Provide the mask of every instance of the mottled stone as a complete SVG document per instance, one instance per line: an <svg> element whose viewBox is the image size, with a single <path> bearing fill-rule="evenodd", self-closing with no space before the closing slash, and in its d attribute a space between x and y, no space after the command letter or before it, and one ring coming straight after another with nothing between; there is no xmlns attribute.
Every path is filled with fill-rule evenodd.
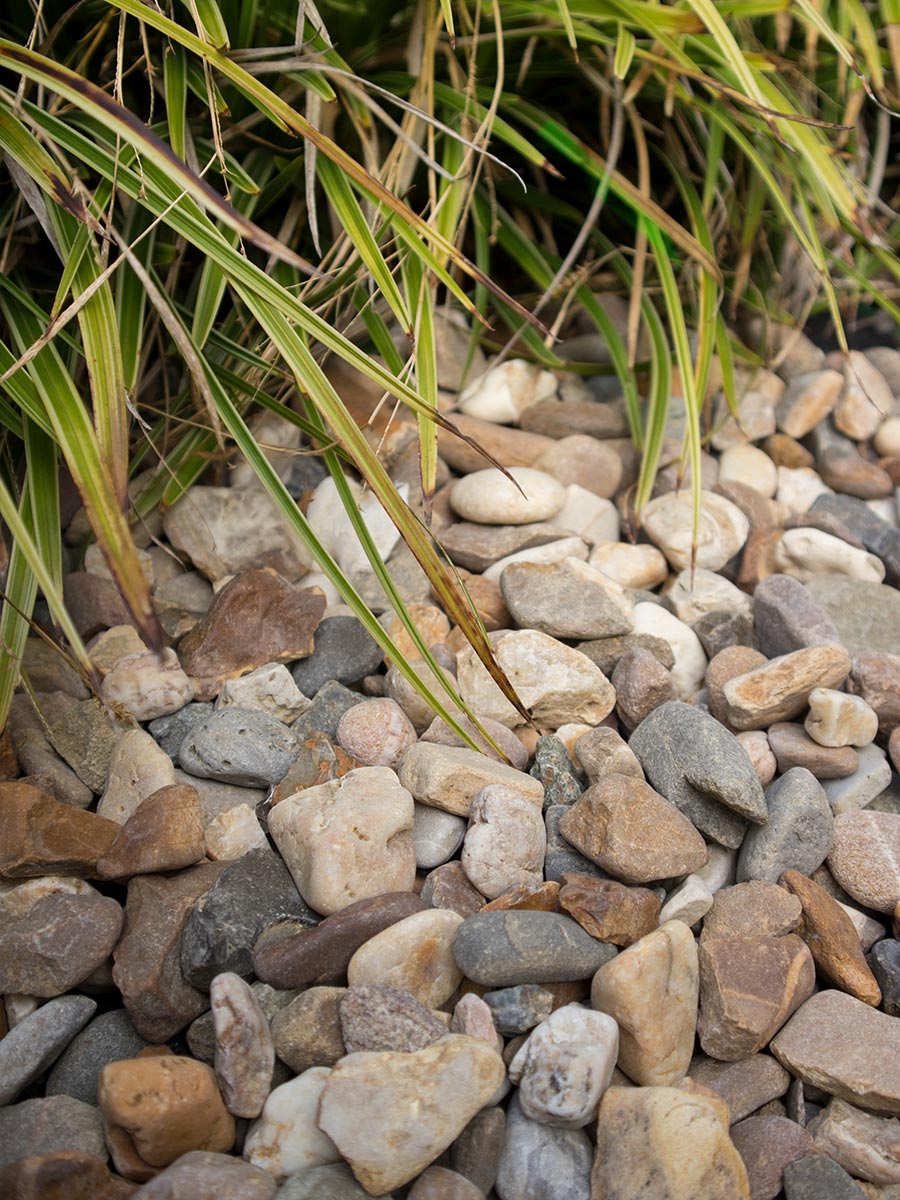
<svg viewBox="0 0 900 1200"><path fill-rule="evenodd" d="M576 775L572 759L565 743L557 735L544 735L538 739L535 749L535 760L529 774L540 782L544 789L544 807L554 804L569 804L578 798L583 789Z"/></svg>
<svg viewBox="0 0 900 1200"><path fill-rule="evenodd" d="M278 719L258 710L228 707L214 712L208 717L190 728L179 750L179 765L191 775L251 787L259 787L277 783L284 775L297 755L299 747L295 734Z"/></svg>
<svg viewBox="0 0 900 1200"><path fill-rule="evenodd" d="M561 1128L529 1120L522 1111L518 1096L514 1096L509 1106L503 1147L498 1167L495 1189L502 1200L589 1200L592 1195L590 1178L591 1160L591 1143L583 1130Z"/></svg>
<svg viewBox="0 0 900 1200"><path fill-rule="evenodd" d="M21 782L0 783L0 818L4 831L0 856L0 873L9 878L24 878L48 875L88 876L95 874L97 861L114 841L120 828L113 821L59 802L38 789Z"/></svg>
<svg viewBox="0 0 900 1200"><path fill-rule="evenodd" d="M381 984L407 991L428 1007L437 1008L448 1000L461 982L462 975L453 956L454 939L463 919L457 914L445 909L429 909L405 918L376 935L357 950L347 968L348 984Z"/></svg>
<svg viewBox="0 0 900 1200"><path fill-rule="evenodd" d="M432 1014L431 1010L407 990L385 985L355 984L342 993L339 1003L340 1030L347 1054L362 1051L390 1051L411 1053L430 1045L446 1035L447 1027Z"/></svg>
<svg viewBox="0 0 900 1200"><path fill-rule="evenodd" d="M890 735L900 724L900 654L872 653L854 654L850 678L847 682L848 691L861 697L877 714L880 733Z"/></svg>
<svg viewBox="0 0 900 1200"><path fill-rule="evenodd" d="M389 698L375 698L353 706L341 718L337 731L337 740L346 753L363 766L385 766L396 770L405 753L416 743L416 732L412 723L397 703Z"/></svg>
<svg viewBox="0 0 900 1200"><path fill-rule="evenodd" d="M175 769L170 755L147 733L140 729L128 729L119 737L110 758L105 787L97 807L97 814L123 825L147 798L162 788L172 786L176 781ZM178 713L159 719L177 721ZM188 712L194 706L188 706L179 712Z"/></svg>
<svg viewBox="0 0 900 1200"><path fill-rule="evenodd" d="M547 983L558 981L586 979L615 954L614 947L592 939L576 922L561 914L536 911L511 910L473 915L463 922L456 934L454 953L457 964L467 978L486 987L514 986L523 983Z"/></svg>
<svg viewBox="0 0 900 1200"><path fill-rule="evenodd" d="M484 993L483 1002L487 1007L494 1026L498 1032L508 1037L526 1033L549 1017L554 1007L555 998L552 992L535 984L523 984Z"/></svg>
<svg viewBox="0 0 900 1200"><path fill-rule="evenodd" d="M626 886L613 880L601 880L575 872L567 872L562 875L563 886L559 891L558 902L588 933L602 941L621 946L629 946L653 931L657 926L660 913L660 898L650 889Z"/></svg>
<svg viewBox="0 0 900 1200"><path fill-rule="evenodd" d="M882 1185L900 1184L900 1122L895 1118L873 1115L851 1105L840 1099L832 1099L823 1112L810 1123L809 1130L814 1135L816 1151L827 1154L856 1177Z"/></svg>
<svg viewBox="0 0 900 1200"><path fill-rule="evenodd" d="M835 828L831 807L822 787L810 772L802 767L795 767L777 779L766 791L768 821L764 826L750 828L738 856L737 875L739 882L754 879L776 882L784 870L793 869L808 875L820 865L833 848Z"/></svg>
<svg viewBox="0 0 900 1200"><path fill-rule="evenodd" d="M840 884L855 900L867 907L886 913L892 912L900 897L900 814L865 810L854 810L838 814L834 820L834 843L828 858L829 869Z"/></svg>
<svg viewBox="0 0 900 1200"><path fill-rule="evenodd" d="M234 706L261 710L285 723L290 723L308 709L310 702L298 688L286 666L281 663L269 662L245 675L224 681L216 701L217 708Z"/></svg>
<svg viewBox="0 0 900 1200"><path fill-rule="evenodd" d="M235 1116L254 1117L259 1114L270 1091L275 1060L275 1051L268 1021L249 985L234 973L221 973L213 979L210 986L210 1002L215 1032L215 1053L214 1070L226 1108Z"/></svg>
<svg viewBox="0 0 900 1200"><path fill-rule="evenodd" d="M718 570L739 552L748 536L749 522L735 505L723 497L704 489L701 493L700 519L695 548L695 566L714 571ZM687 491L675 495L669 494L650 501L642 510L642 522L649 537L661 549L675 569L682 570L691 567L693 538L692 499Z"/></svg>
<svg viewBox="0 0 900 1200"><path fill-rule="evenodd" d="M772 660L765 665L726 682L723 688L725 711L729 723L736 729L764 728L775 722L788 720L804 711L810 692L816 687L839 687L850 673L851 659L843 645L825 644L796 651Z"/></svg>
<svg viewBox="0 0 900 1200"><path fill-rule="evenodd" d="M18 1094L50 1066L95 1013L98 1005L86 996L72 995L52 999L15 1025L0 1041L0 1105L9 1105Z"/></svg>
<svg viewBox="0 0 900 1200"><path fill-rule="evenodd" d="M546 844L546 837L540 805L534 798L505 783L491 783L477 792L469 809L469 828L464 840L461 858L462 866L472 883L489 899L494 899L513 886L540 884Z"/></svg>
<svg viewBox="0 0 900 1200"><path fill-rule="evenodd" d="M316 1067L277 1087L269 1094L260 1117L251 1124L244 1143L243 1156L248 1162L262 1169L279 1182L304 1170L339 1161L340 1156L333 1142L317 1123L318 1107L331 1073L330 1068Z"/></svg>
<svg viewBox="0 0 900 1200"><path fill-rule="evenodd" d="M54 1152L30 1155L13 1162L0 1170L0 1193L21 1200L55 1200L59 1196L65 1196L65 1200L126 1200L133 1193L133 1185L111 1174L100 1156L79 1150L61 1150ZM105 1155L101 1129L99 1133L99 1155Z"/></svg>
<svg viewBox="0 0 900 1200"><path fill-rule="evenodd" d="M813 1148L812 1136L797 1123L780 1116L756 1115L732 1125L730 1136L746 1167L750 1186L751 1200L774 1200L782 1190L784 1171L788 1164L810 1153Z"/></svg>
<svg viewBox="0 0 900 1200"><path fill-rule="evenodd" d="M756 1054L731 1062L722 1062L704 1055L699 1055L692 1060L688 1076L697 1083L721 1096L728 1106L732 1124L741 1120L771 1101L780 1098L787 1092L791 1077L777 1060L765 1054Z"/></svg>
<svg viewBox="0 0 900 1200"><path fill-rule="evenodd" d="M608 774L631 775L639 779L644 780L643 770L634 752L616 731L606 726L598 726L578 738L574 747L575 756L588 778L591 784L597 783Z"/></svg>
<svg viewBox="0 0 900 1200"><path fill-rule="evenodd" d="M93 893L78 895L56 893L41 898L23 914L5 922L0 930L0 993L24 993L40 997L57 996L74 988L105 962L119 938L123 922L122 908L114 899Z"/></svg>
<svg viewBox="0 0 900 1200"><path fill-rule="evenodd" d="M516 624L522 628L536 629L556 638L604 638L628 633L632 627L632 606L622 586L596 568L575 558L564 558L558 562L545 565L530 563L511 564L502 573L500 583L503 598Z"/></svg>
<svg viewBox="0 0 900 1200"><path fill-rule="evenodd" d="M347 989L342 987L313 986L297 994L287 993L292 997L271 1017L271 1027L275 1050L277 1057L298 1075L316 1067L331 1067L346 1053L340 1022L339 1007Z"/></svg>
<svg viewBox="0 0 900 1200"><path fill-rule="evenodd" d="M193 687L175 652L167 648L159 654L147 650L121 658L106 674L100 689L101 698L110 706L118 706L138 721L148 721L177 711L193 698Z"/></svg>
<svg viewBox="0 0 900 1200"><path fill-rule="evenodd" d="M45 1087L47 1095L65 1094L93 1106L97 1101L97 1084L100 1070L108 1062L137 1056L148 1044L136 1031L125 1009L113 1009L96 1017L75 1036L50 1071Z"/></svg>
<svg viewBox="0 0 900 1200"><path fill-rule="evenodd" d="M683 1079L690 1065L696 1026L699 982L697 952L689 927L675 920L649 934L599 969L592 982L591 1001L593 1008L608 1013L619 1024L620 1036L618 1066L628 1077L643 1086L674 1086Z"/></svg>

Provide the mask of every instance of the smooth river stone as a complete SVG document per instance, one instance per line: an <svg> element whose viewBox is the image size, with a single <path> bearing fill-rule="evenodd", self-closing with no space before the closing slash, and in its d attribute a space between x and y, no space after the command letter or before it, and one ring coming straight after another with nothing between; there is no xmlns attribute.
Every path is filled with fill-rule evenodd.
<svg viewBox="0 0 900 1200"><path fill-rule="evenodd" d="M411 836L414 812L413 797L387 766L353 769L339 779L304 790L278 803L268 816L268 828L304 900L316 911L329 916L357 901L391 891L411 890L415 879L415 851Z"/></svg>
<svg viewBox="0 0 900 1200"><path fill-rule="evenodd" d="M749 522L737 506L723 497L704 489L701 493L700 519L697 533L695 566L717 572L740 551L749 534ZM680 571L692 566L693 524L693 505L690 491L676 494L669 493L649 502L643 509L642 522L649 538L660 548L675 569Z"/></svg>
<svg viewBox="0 0 900 1200"><path fill-rule="evenodd" d="M226 972L215 976L210 986L210 1001L215 1033L215 1054L214 1069L227 1110L236 1116L252 1118L258 1116L271 1089L275 1058L275 1050L268 1021L250 986L236 974Z"/></svg>
<svg viewBox="0 0 900 1200"><path fill-rule="evenodd" d="M390 986L408 992L428 1008L437 1008L446 1002L461 982L462 974L455 961L453 953L454 938L464 919L448 909L429 909L407 917L374 936L356 951L347 968L348 983L352 986L361 984Z"/></svg>
<svg viewBox="0 0 900 1200"><path fill-rule="evenodd" d="M866 1109L891 1115L900 1115L900 1022L839 991L825 990L809 998L771 1042L771 1050L782 1064L805 1083Z"/></svg>
<svg viewBox="0 0 900 1200"><path fill-rule="evenodd" d="M605 1094L598 1114L596 1150L591 1180L591 1200L707 1200L751 1200L745 1165L729 1137L728 1107L717 1098L681 1087L626 1088L612 1087Z"/></svg>
<svg viewBox="0 0 900 1200"><path fill-rule="evenodd" d="M522 794L517 788L502 784L489 784L476 794L469 812L469 827L463 844L461 862L467 877L490 901L517 886L540 885L543 881L543 868L546 846L546 834L540 803L533 798Z"/></svg>
<svg viewBox="0 0 900 1200"><path fill-rule="evenodd" d="M491 1099L506 1076L503 1061L497 1053L478 1039L457 1035L450 1035L416 1053L364 1052L347 1055L331 1071L321 1097L318 1116L319 1128L332 1140L366 1190L375 1196L410 1182L452 1144L473 1116ZM366 1096L365 1119L361 1119L360 1098Z"/></svg>
<svg viewBox="0 0 900 1200"><path fill-rule="evenodd" d="M566 499L566 490L559 482L545 472L526 467L510 467L508 476L496 468L488 468L471 473L456 482L450 492L450 505L459 517L465 520L492 525L516 525L551 520L562 508Z"/></svg>
<svg viewBox="0 0 900 1200"><path fill-rule="evenodd" d="M528 983L548 983L588 979L616 953L615 947L596 941L570 918L559 914L530 910L508 910L477 914L464 920L456 935L454 954L457 964L467 978L489 989Z"/></svg>
<svg viewBox="0 0 900 1200"><path fill-rule="evenodd" d="M790 720L804 711L811 692L817 687L839 688L850 673L851 659L845 648L838 644L825 644L806 648L772 660L757 669L727 681L723 688L725 715L730 725L737 730L765 728L772 723Z"/></svg>
<svg viewBox="0 0 900 1200"><path fill-rule="evenodd" d="M519 1087L518 1099L525 1117L540 1123L565 1128L582 1128L595 1118L600 1099L612 1079L619 1045L619 1034L615 1019L603 1012L595 1012L578 1004L570 1004L558 1009L538 1025L512 1060L508 1071L511 1081Z"/></svg>
<svg viewBox="0 0 900 1200"><path fill-rule="evenodd" d="M633 624L632 605L621 585L596 568L575 558L565 558L558 562L544 565L524 562L511 564L501 574L500 585L503 598L516 624L523 628L536 629L556 638L587 639L622 635L631 631Z"/></svg>
<svg viewBox="0 0 900 1200"><path fill-rule="evenodd" d="M529 1120L523 1112L516 1093L508 1108L505 1134L496 1177L495 1189L501 1200L589 1200L592 1195L590 1180L592 1149L588 1135L581 1129L565 1129Z"/></svg>
<svg viewBox="0 0 900 1200"><path fill-rule="evenodd" d="M474 797L489 785L499 785L514 791L534 803L539 812L544 796L543 784L526 773L467 748L420 742L405 754L398 773L400 782L418 802L458 815L468 817Z"/></svg>
<svg viewBox="0 0 900 1200"><path fill-rule="evenodd" d="M332 1140L318 1125L317 1116L323 1092L332 1072L329 1068L315 1066L269 1092L261 1114L251 1125L244 1142L243 1157L253 1165L262 1169L279 1182L311 1168L340 1161L340 1155Z"/></svg>
<svg viewBox="0 0 900 1200"><path fill-rule="evenodd" d="M759 880L776 882L783 871L791 869L809 874L821 865L833 846L835 822L828 799L822 786L806 768L796 766L777 779L767 790L766 795L769 817L767 824L749 830L740 849L737 867L738 881Z"/></svg>
<svg viewBox="0 0 900 1200"><path fill-rule="evenodd" d="M687 1074L693 1051L698 1008L699 978L697 950L689 927L680 921L670 921L625 950L597 971L591 986L591 1006L614 1017L620 1032L618 1067L634 1082L643 1086L676 1086Z"/></svg>
<svg viewBox="0 0 900 1200"><path fill-rule="evenodd" d="M578 800L563 813L559 827L562 834L579 852L610 874L627 883L643 883L691 873L704 865L708 856L705 842L691 823L676 807L641 780L625 775L610 775L586 790Z"/></svg>
<svg viewBox="0 0 900 1200"><path fill-rule="evenodd" d="M0 1041L0 1106L9 1105L24 1088L45 1071L93 1016L97 1009L96 1001L82 995L68 995L52 999L15 1025Z"/></svg>
<svg viewBox="0 0 900 1200"><path fill-rule="evenodd" d="M299 752L299 745L293 732L276 718L258 710L228 707L216 711L190 729L180 747L178 761L182 769L192 775L247 787L261 787L277 783L282 779Z"/></svg>
<svg viewBox="0 0 900 1200"><path fill-rule="evenodd" d="M273 986L282 989L299 988L317 981L343 976L355 952L371 938L398 921L426 908L426 902L412 891L388 893L355 903L322 921L312 928L300 929L283 936L262 935L254 950L254 970L258 977Z"/></svg>

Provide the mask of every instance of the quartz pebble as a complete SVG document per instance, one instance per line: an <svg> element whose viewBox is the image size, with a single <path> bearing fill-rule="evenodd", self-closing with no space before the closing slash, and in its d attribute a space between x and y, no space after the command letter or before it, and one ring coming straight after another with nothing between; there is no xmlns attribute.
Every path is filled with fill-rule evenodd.
<svg viewBox="0 0 900 1200"><path fill-rule="evenodd" d="M279 1182L303 1170L340 1161L340 1154L329 1136L318 1124L317 1115L321 1097L331 1075L330 1068L314 1067L270 1091L261 1114L249 1129L244 1143L243 1156L249 1163L262 1169Z"/></svg>
<svg viewBox="0 0 900 1200"><path fill-rule="evenodd" d="M457 988L462 977L453 956L454 939L463 920L459 915L446 909L430 909L407 917L374 936L355 952L347 967L348 984L381 984L407 991L427 1007L436 1008L445 1003Z"/></svg>
<svg viewBox="0 0 900 1200"><path fill-rule="evenodd" d="M523 1200L537 1196L544 1200L590 1200L592 1193L590 1176L592 1155L590 1139L583 1130L560 1128L531 1120L523 1113L517 1094L509 1104L503 1147L498 1167L495 1188L501 1200Z"/></svg>
<svg viewBox="0 0 900 1200"><path fill-rule="evenodd" d="M496 468L489 468L469 474L454 484L450 494L450 504L461 518L486 524L505 525L550 520L562 509L566 498L565 488L551 476L541 471L526 467L510 467L508 477Z"/></svg>
<svg viewBox="0 0 900 1200"><path fill-rule="evenodd" d="M213 1016L216 1044L214 1069L227 1109L236 1116L257 1117L270 1091L275 1058L275 1052L268 1021L248 984L234 973L221 973L213 979L210 986L210 1003Z"/></svg>
<svg viewBox="0 0 900 1200"><path fill-rule="evenodd" d="M541 810L534 799L505 784L497 783L488 785L476 794L469 811L469 827L462 846L461 862L466 875L484 896L492 900L515 886L541 884L546 844L546 835Z"/></svg>
<svg viewBox="0 0 900 1200"><path fill-rule="evenodd" d="M820 686L811 692L808 699L810 712L804 724L805 731L820 745L839 748L846 746L862 747L872 742L878 730L878 716L861 697L853 696Z"/></svg>

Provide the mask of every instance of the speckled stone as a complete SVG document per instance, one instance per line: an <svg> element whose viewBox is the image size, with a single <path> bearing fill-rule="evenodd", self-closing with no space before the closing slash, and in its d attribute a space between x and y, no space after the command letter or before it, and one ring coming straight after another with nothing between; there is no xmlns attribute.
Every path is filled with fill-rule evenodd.
<svg viewBox="0 0 900 1200"><path fill-rule="evenodd" d="M127 1012L121 1008L102 1013L96 1017L75 1036L50 1071L46 1084L46 1095L66 1094L87 1104L95 1105L97 1101L97 1083L100 1071L107 1062L136 1057L149 1043L137 1033Z"/></svg>
<svg viewBox="0 0 900 1200"><path fill-rule="evenodd" d="M739 881L754 879L776 882L784 870L792 869L808 874L820 866L832 849L835 833L834 818L823 788L809 771L802 767L794 767L771 784L766 793L768 820L766 824L749 830L739 853L737 875Z"/></svg>
<svg viewBox="0 0 900 1200"><path fill-rule="evenodd" d="M486 987L503 987L526 983L548 983L558 981L586 979L615 954L615 947L594 940L575 922L565 915L535 911L511 910L474 915L463 922L457 932L454 947L456 962L467 978Z"/></svg>
<svg viewBox="0 0 900 1200"><path fill-rule="evenodd" d="M407 990L384 985L356 984L342 992L339 1002L340 1031L347 1054L362 1051L394 1051L413 1052L432 1044L447 1034L447 1026L434 1015L430 1009Z"/></svg>
<svg viewBox="0 0 900 1200"><path fill-rule="evenodd" d="M276 783L282 778L298 753L299 747L295 734L276 718L257 710L230 707L216 711L203 721L191 727L179 750L179 763L186 772L197 776L250 787L258 787Z"/></svg>

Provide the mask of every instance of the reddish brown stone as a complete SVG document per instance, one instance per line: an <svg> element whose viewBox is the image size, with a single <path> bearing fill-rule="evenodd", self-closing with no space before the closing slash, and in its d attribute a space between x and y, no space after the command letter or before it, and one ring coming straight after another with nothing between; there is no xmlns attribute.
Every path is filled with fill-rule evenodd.
<svg viewBox="0 0 900 1200"><path fill-rule="evenodd" d="M584 874L567 872L562 875L563 886L559 893L559 903L588 933L602 941L625 947L631 945L657 928L661 902L654 892L642 887L630 887L612 880L603 880Z"/></svg>
<svg viewBox="0 0 900 1200"><path fill-rule="evenodd" d="M782 1190L784 1170L791 1162L814 1152L813 1138L802 1126L782 1116L754 1115L732 1126L730 1136L742 1159L747 1170L751 1200L774 1200Z"/></svg>
<svg viewBox="0 0 900 1200"><path fill-rule="evenodd" d="M401 920L428 907L418 896L409 892L387 894L358 902L328 917L312 928L303 928L282 937L278 937L278 926L261 936L254 953L254 970L260 979L276 988L293 989L318 981L330 980L343 976L354 953L369 939Z"/></svg>
<svg viewBox="0 0 900 1200"><path fill-rule="evenodd" d="M0 1194L8 1200L125 1200L135 1192L136 1185L112 1175L103 1161L94 1155L79 1151L60 1151L52 1154L30 1156L9 1164L0 1170Z"/></svg>
<svg viewBox="0 0 900 1200"><path fill-rule="evenodd" d="M641 648L635 648L628 651L619 659L611 678L616 694L616 710L623 724L629 729L633 729L654 709L676 697L671 675L649 650Z"/></svg>
<svg viewBox="0 0 900 1200"><path fill-rule="evenodd" d="M44 896L23 913L5 922L0 933L0 993L25 993L47 998L63 994L80 983L107 959L119 937L123 921L123 910L114 899L90 892L83 895L59 893Z"/></svg>
<svg viewBox="0 0 900 1200"><path fill-rule="evenodd" d="M176 784L160 788L145 799L127 821L106 853L97 862L96 875L102 879L130 878L135 875L178 870L200 861L206 855L201 807L197 790L189 785Z"/></svg>
<svg viewBox="0 0 900 1200"><path fill-rule="evenodd" d="M835 747L825 747L814 741L799 723L782 722L771 725L767 731L769 745L776 759L779 772L783 774L793 767L805 767L818 779L822 780L848 777L859 768L859 756L851 746Z"/></svg>
<svg viewBox="0 0 900 1200"><path fill-rule="evenodd" d="M743 551L740 568L736 581L737 586L752 595L760 581L779 571L775 559L775 551L781 539L783 531L777 527L768 529L751 530Z"/></svg>
<svg viewBox="0 0 900 1200"><path fill-rule="evenodd" d="M701 937L705 939L712 937L755 937L780 936L798 931L801 925L802 907L799 899L771 882L754 880L724 888L716 892L712 907L705 917Z"/></svg>
<svg viewBox="0 0 900 1200"><path fill-rule="evenodd" d="M521 885L484 905L480 911L484 912L498 910L522 909L553 912L559 910L560 883L553 881L548 881L538 885Z"/></svg>
<svg viewBox="0 0 900 1200"><path fill-rule="evenodd" d="M835 448L826 450L821 456L817 464L818 472L825 483L835 491L864 499L883 497L891 494L893 487L890 475L874 463L869 462L857 453L847 454Z"/></svg>
<svg viewBox="0 0 900 1200"><path fill-rule="evenodd" d="M749 485L734 480L716 484L712 490L735 504L748 520L752 531L764 531L779 527L782 510L778 504Z"/></svg>
<svg viewBox="0 0 900 1200"><path fill-rule="evenodd" d="M11 732L8 725L0 735L0 780L16 780L21 773L12 740Z"/></svg>
<svg viewBox="0 0 900 1200"><path fill-rule="evenodd" d="M314 648L313 635L323 616L326 604L325 596L319 589L296 587L269 568L242 572L218 592L208 611L180 643L179 654L183 670L198 680L200 700L215 696L224 680L242 675L268 662L287 662L308 656Z"/></svg>
<svg viewBox="0 0 900 1200"><path fill-rule="evenodd" d="M428 874L422 886L422 900L431 907L450 909L465 918L479 912L485 904L485 898L475 887L467 877L459 860L454 860L436 868Z"/></svg>
<svg viewBox="0 0 900 1200"><path fill-rule="evenodd" d="M38 789L23 783L0 783L0 826L4 830L0 845L0 874L15 878L35 877L50 874L86 877L95 874L97 859L107 851L121 828L116 823L101 816L60 803Z"/></svg>
<svg viewBox="0 0 900 1200"><path fill-rule="evenodd" d="M134 624L133 619L115 584L108 578L85 572L77 572L64 576L63 591L65 606L81 638L86 640L102 630L121 625Z"/></svg>
<svg viewBox="0 0 900 1200"><path fill-rule="evenodd" d="M761 443L761 447L769 456L777 466L782 466L793 469L802 468L814 468L815 460L812 454L795 439L786 434L777 433L767 438Z"/></svg>
<svg viewBox="0 0 900 1200"><path fill-rule="evenodd" d="M724 648L712 658L707 668L706 685L710 712L721 722L725 724L724 698L721 690L728 681L765 664L769 660L758 651L746 646L735 645Z"/></svg>
<svg viewBox="0 0 900 1200"><path fill-rule="evenodd" d="M800 935L809 947L819 971L836 986L868 1004L877 1007L881 1002L881 993L874 976L866 963L855 927L849 916L831 896L808 877L795 870L788 870L782 874L779 883L800 900L803 912Z"/></svg>
<svg viewBox="0 0 900 1200"><path fill-rule="evenodd" d="M360 765L350 757L323 732L315 730L302 744L297 757L282 780L273 787L270 804L274 806L299 791L325 783L343 776Z"/></svg>

